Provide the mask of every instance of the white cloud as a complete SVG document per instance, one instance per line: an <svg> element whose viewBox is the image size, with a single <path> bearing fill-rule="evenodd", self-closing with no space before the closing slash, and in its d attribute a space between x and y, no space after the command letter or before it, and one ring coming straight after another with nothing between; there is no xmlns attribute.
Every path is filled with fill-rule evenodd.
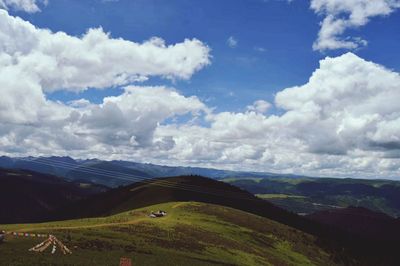
<svg viewBox="0 0 400 266"><path fill-rule="evenodd" d="M318 38L313 45L313 49L321 51L332 49L353 49L367 45L367 41L362 39L359 37L344 37L343 35L346 30L361 27L368 23L371 18L378 16L386 16L390 14L400 7L400 0L311 0L311 8L318 14L325 16L325 17L321 23L321 28L318 35Z"/></svg>
<svg viewBox="0 0 400 266"><path fill-rule="evenodd" d="M58 89L69 90L80 90L90 87L118 86L141 76L157 76L179 78L189 78L195 72L209 63L209 49L198 40L190 40L167 47L158 38L141 44L112 38L100 30L93 30L79 38L36 28L21 19L10 17L5 11L0 11L0 92L0 150L5 155L68 155L81 158L96 157L106 159L124 159L167 164L209 166L245 170L287 172L303 174L370 177L400 177L400 171L400 78L399 74L374 63L366 61L351 53L322 60L306 84L282 90L275 96L275 106L281 109L280 115L268 115L271 104L263 100L256 101L243 112L218 112L208 107L196 97L188 97L173 89L164 86L150 87L127 85L120 95L104 98L101 104L96 104L84 99L63 103L50 100L46 96L46 92ZM70 46L72 50L66 50L62 44ZM124 61L125 56L133 60Z"/></svg>
<svg viewBox="0 0 400 266"><path fill-rule="evenodd" d="M263 100L257 100L251 105L247 107L248 110L257 112L261 113L265 113L266 112L270 109L272 105L268 102Z"/></svg>
<svg viewBox="0 0 400 266"><path fill-rule="evenodd" d="M49 154L58 154L68 152L76 152L87 156L90 152L94 152L95 156L101 156L104 151L123 149L131 150L140 149L150 149L154 146L164 149L171 149L174 144L173 140L170 136L154 139L153 134L157 127L166 119L189 114L195 118L203 112L209 112L208 108L195 97L185 97L172 89L164 87L144 87L130 86L125 88L125 92L118 96L106 97L101 104L94 104L82 99L66 105L48 100L41 97L36 101L28 91L19 98L31 102L31 109L27 108L20 112L22 118L11 116L15 109L11 109L10 106L19 104L15 102L7 104L0 102L0 106L5 108L0 111L5 116L0 116L1 125L0 132L0 144L3 152L14 152L16 147L20 153Z"/></svg>
<svg viewBox="0 0 400 266"><path fill-rule="evenodd" d="M321 61L320 66L312 75L309 81L304 85L286 89L278 93L275 100L277 107L283 108L283 114L279 116L275 115L268 116L255 110L256 104L249 107L247 112L241 113L224 112L208 114L207 119L211 127L166 125L157 128L155 135L159 137L167 135L173 136L176 145L167 156L173 161L174 160L188 164L199 163L210 166L238 168L319 175L371 177L400 177L400 107L397 102L400 97L400 74L373 63L364 60L351 53L335 58L327 58Z"/></svg>
<svg viewBox="0 0 400 266"><path fill-rule="evenodd" d="M46 92L58 90L80 91L90 87L101 89L128 84L152 76L171 78L189 79L193 73L210 63L209 48L198 40L188 40L172 45L166 45L162 39L154 38L143 43L137 43L121 39L113 39L101 29L91 29L81 37L70 36L63 32L54 33L48 30L38 28L20 18L10 16L5 10L0 10L0 89L2 96L0 100L0 144L3 152L43 154L78 150L83 151L89 146L100 155L114 149L113 146L126 145L131 148L133 144L143 147L153 144L153 133L156 127L166 119L190 113L195 117L199 111L206 111L206 107L195 97L186 97L171 89L163 87L149 87L127 86L124 93L118 96L104 98L103 104L94 104L82 99L65 104L47 99ZM157 141L157 145L164 148L171 147L173 142L167 137Z"/></svg>
<svg viewBox="0 0 400 266"><path fill-rule="evenodd" d="M47 5L48 1L46 0L0 0L0 8L8 10L10 8L20 11L22 11L30 13L34 13L40 11L39 5L44 4L42 5Z"/></svg>
<svg viewBox="0 0 400 266"><path fill-rule="evenodd" d="M238 43L237 39L236 39L232 36L230 36L227 40L227 44L230 48L234 48L237 47Z"/></svg>
<svg viewBox="0 0 400 266"><path fill-rule="evenodd" d="M384 135L377 132L391 128L390 124L400 117L400 108L396 99L400 99L400 77L398 73L393 72L378 65L364 60L351 53L348 53L336 58L327 58L321 61L320 69L314 72L308 83L302 86L287 89L277 94L276 104L288 111L282 117L282 121L286 122L288 126L301 127L303 138L312 152L345 154L350 151L356 149L365 150L374 149L378 146L385 146L385 142L398 140L400 135L392 134L383 138L378 137Z"/></svg>
<svg viewBox="0 0 400 266"><path fill-rule="evenodd" d="M262 52L262 53L267 51L268 50L263 47L256 46L255 48L254 46L254 50L258 52Z"/></svg>
<svg viewBox="0 0 400 266"><path fill-rule="evenodd" d="M102 105L94 105L81 111L80 118L77 122L81 135L93 136L101 143L113 145L127 144L133 137L136 145L147 146L152 145L153 139L153 133L159 124L169 118L190 113L194 116L198 115L200 111L207 111L206 106L195 97L185 97L172 89L161 87L144 87L130 86L125 88L125 92L118 96L104 98Z"/></svg>
<svg viewBox="0 0 400 266"><path fill-rule="evenodd" d="M52 91L61 89L79 91L90 87L101 88L124 85L136 81L141 81L153 76L161 76L167 78L189 79L194 73L210 63L209 48L197 39L187 39L180 43L168 46L161 38L154 38L142 43L137 43L121 39L114 39L100 28L96 29L90 29L81 37L70 36L62 32L54 33L48 30L35 28L32 24L19 18L10 16L6 11L0 10L0 39L1 71L12 71L28 76L46 91Z"/></svg>

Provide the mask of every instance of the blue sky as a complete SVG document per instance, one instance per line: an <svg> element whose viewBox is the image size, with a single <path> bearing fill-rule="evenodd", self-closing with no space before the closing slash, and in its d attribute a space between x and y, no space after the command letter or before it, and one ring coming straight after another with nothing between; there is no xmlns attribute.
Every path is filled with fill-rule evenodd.
<svg viewBox="0 0 400 266"><path fill-rule="evenodd" d="M0 153L11 156L39 156L56 155L83 158L120 159L171 165L187 165L239 170L263 171L324 176L400 179L400 52L400 0L234 0L203 1L163 0L0 0L0 89L3 96L0 100Z"/></svg>
<svg viewBox="0 0 400 266"><path fill-rule="evenodd" d="M221 111L232 111L243 110L254 101L258 99L273 101L275 93L285 88L306 83L311 74L318 66L319 60L327 56L336 56L344 53L343 49L321 52L313 51L312 44L316 38L322 17L314 13L310 8L308 1L293 1L289 3L285 1L241 0L233 1L221 0L217 1L207 0L202 1L124 0L116 1L59 0L51 2L40 12L29 14L21 12L16 13L41 28L48 28L54 31L63 31L71 35L83 35L88 28L101 27L115 38L121 38L137 42L141 42L155 36L163 38L168 43L176 43L188 38L197 38L211 47L212 64L192 77L190 81L178 81L170 85L177 88L185 95L196 95ZM354 30L354 34L369 40L369 45L353 52L364 58L398 71L400 67L400 54L397 49L400 42L400 11L387 17L377 17L364 27ZM74 93L58 92L49 97L60 100L78 99L82 96L100 103L105 95L114 95L120 92L111 90L107 91L89 90L80 95ZM239 42L235 48L228 47L227 40L231 35ZM145 84L166 84L165 80L154 78Z"/></svg>

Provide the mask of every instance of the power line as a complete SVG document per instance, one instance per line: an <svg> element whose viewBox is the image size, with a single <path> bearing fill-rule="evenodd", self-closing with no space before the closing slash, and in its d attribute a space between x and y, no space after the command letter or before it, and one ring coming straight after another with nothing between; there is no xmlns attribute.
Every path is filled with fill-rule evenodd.
<svg viewBox="0 0 400 266"><path fill-rule="evenodd" d="M110 173L111 174L117 174L121 176L125 176L125 178L120 177L116 176L111 176L113 178L117 178L126 180L131 181L139 181L144 182L153 183L153 180L148 177L124 173L116 171L111 170L107 170L99 168L96 168L85 165L78 165L78 167L74 164L66 162L62 162L50 159L51 158L40 158L38 159L30 160L30 162L38 162L38 160L47 161L51 162L50 166L58 165L58 166L77 171L84 171L87 173L92 173L110 177ZM187 184L178 184L187 188L199 188L198 186ZM177 184L166 180L159 179L158 182L163 182L163 183L176 185ZM211 188L210 190L217 192L228 192L226 190L215 189ZM233 193L237 194L237 192L230 192L228 193ZM126 168L132 170L134 169Z"/></svg>
<svg viewBox="0 0 400 266"><path fill-rule="evenodd" d="M46 158L42 158L38 159L28 160L31 162L38 163L50 166L57 166L62 168L71 169L80 172L90 173L104 176L114 178L120 179L128 181L138 181L144 183L153 183L154 181L148 177L136 175L128 174L116 171L108 170L101 169L83 165L77 167L73 164L65 162L61 162ZM200 187L188 184L178 184L165 180L160 179L156 181L159 183L169 184L186 188L192 188L196 189ZM210 189L211 190L217 192L227 193L227 191L215 189ZM46 160L51 162L46 164ZM116 176L110 174L112 174L119 174ZM238 193L236 192L228 192L231 193ZM45 162L38 161L40 160L45 161Z"/></svg>
<svg viewBox="0 0 400 266"><path fill-rule="evenodd" d="M208 188L205 192L204 187L200 187L195 185L185 184L176 184L176 183L161 179L156 180L148 179L148 177L118 172L117 171L107 170L81 165L75 166L77 165L66 162L62 162L43 157L34 159L18 158L21 160L29 162L67 169L85 173L101 175L106 177L128 181L132 181L164 187L171 188L181 189L182 190L207 194L224 197L240 199L257 201L257 199L253 199L246 197L237 192L232 192L218 189Z"/></svg>

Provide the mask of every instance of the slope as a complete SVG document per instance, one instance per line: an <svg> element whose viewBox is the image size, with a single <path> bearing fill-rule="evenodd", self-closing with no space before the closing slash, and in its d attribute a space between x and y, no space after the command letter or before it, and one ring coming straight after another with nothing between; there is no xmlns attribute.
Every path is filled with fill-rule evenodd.
<svg viewBox="0 0 400 266"><path fill-rule="evenodd" d="M325 210L314 213L307 216L309 218L320 223L329 225L358 235L362 237L367 237L375 240L383 240L394 241L400 239L400 219L395 219L383 213L374 212L362 207L347 207L349 208L341 209Z"/></svg>
<svg viewBox="0 0 400 266"><path fill-rule="evenodd" d="M192 201L215 204L240 210L273 220L280 223L313 235L317 237L320 246L327 250L340 260L346 260L349 264L354 258L366 265L382 264L389 265L400 260L399 254L395 250L400 242L400 238L389 241L384 240L378 241L367 237L363 237L348 231L302 217L275 206L268 202L258 198L248 192L226 183L198 176L180 176L151 180L111 190L105 193L99 194L57 211L53 217L56 221L74 218L107 216L121 212L152 205L174 201ZM395 228L400 231L400 227Z"/></svg>
<svg viewBox="0 0 400 266"><path fill-rule="evenodd" d="M248 192L226 183L203 177L197 176L179 176L177 177L172 177L149 180L132 184L124 187L120 187L92 197L57 211L54 218L61 220L76 218L104 216L151 205L173 201L193 201L216 204L233 208L269 218L298 228L312 230L317 225L292 213L286 211L256 197Z"/></svg>
<svg viewBox="0 0 400 266"><path fill-rule="evenodd" d="M72 202L80 200L89 196L107 190L103 187L87 183L77 183L67 182L60 178L53 176L29 171L15 170L8 170L0 168L0 182L1 186L0 199L0 223L12 223L42 220L47 217L49 212L66 205Z"/></svg>
<svg viewBox="0 0 400 266"><path fill-rule="evenodd" d="M26 238L20 239L8 238L4 244L0 246L1 254L0 261L1 265L118 265L120 257L132 258L133 265L334 265L328 254L316 245L316 239L312 236L265 218L229 208L210 204L190 202L171 202L122 213L108 217L66 221L29 225L7 225L3 229L37 233L52 233L73 249L73 254L69 256L30 253L26 250L36 244L38 240ZM150 211L160 209L167 211L168 215L162 218L154 219L147 217Z"/></svg>

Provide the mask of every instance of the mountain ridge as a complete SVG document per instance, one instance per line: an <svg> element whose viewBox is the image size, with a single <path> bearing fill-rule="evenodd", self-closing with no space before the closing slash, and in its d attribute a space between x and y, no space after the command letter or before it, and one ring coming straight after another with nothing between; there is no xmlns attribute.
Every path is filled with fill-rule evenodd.
<svg viewBox="0 0 400 266"><path fill-rule="evenodd" d="M133 176L138 175L143 179L150 177L155 178L170 176L189 175L197 175L206 176L217 179L229 177L283 177L298 178L303 176L290 174L279 174L267 172L259 172L239 171L223 170L211 168L195 167L173 166L158 165L149 163L141 163L128 161L116 160L109 161L96 159L78 159L76 160L68 156L64 157L53 156L49 157L37 157L15 158L4 156L0 156L0 167L14 169L22 169L35 171L48 174L51 174L68 178L71 176L68 172L78 170L83 167L95 164L107 164L114 168L127 169L122 173L127 173ZM122 178L119 182L115 181L112 187L126 184ZM133 173L129 173L129 168ZM109 169L99 169L102 170L111 170Z"/></svg>

